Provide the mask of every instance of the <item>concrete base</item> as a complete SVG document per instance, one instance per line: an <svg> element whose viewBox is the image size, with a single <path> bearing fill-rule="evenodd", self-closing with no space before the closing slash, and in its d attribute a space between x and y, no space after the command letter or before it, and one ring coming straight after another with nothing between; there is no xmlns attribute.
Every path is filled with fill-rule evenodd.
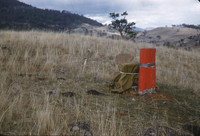
<svg viewBox="0 0 200 136"><path fill-rule="evenodd" d="M152 88L150 89L145 90L142 92L141 93L138 89L138 93L139 95L150 94L156 93L155 88Z"/></svg>

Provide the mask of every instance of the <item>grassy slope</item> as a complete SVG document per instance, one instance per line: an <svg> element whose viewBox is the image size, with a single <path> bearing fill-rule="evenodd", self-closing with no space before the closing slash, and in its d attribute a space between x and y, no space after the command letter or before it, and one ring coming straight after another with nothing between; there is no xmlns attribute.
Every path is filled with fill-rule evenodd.
<svg viewBox="0 0 200 136"><path fill-rule="evenodd" d="M69 35L61 33L27 32L0 31L0 100L0 133L9 134L70 134L69 130L70 128L69 124L84 120L90 124L93 134L98 135L142 135L149 126L154 127L157 125L164 125L172 127L178 131L182 131L181 125L187 123L200 125L199 119L200 115L199 111L200 107L199 97L200 85L198 81L200 80L200 56L198 52L190 52L161 47L157 47L157 83L160 87L159 93L172 98L166 100L168 104L162 104L163 101L155 100L149 95L141 97L135 95L136 101L131 101L132 97L127 97L115 94L111 94L107 88L113 74L118 71L114 58L118 53L131 53L137 62L139 58L139 49L145 47L153 47L149 45L141 45L126 41L106 39L76 35ZM87 96L86 91L90 89L95 89L106 93L106 96ZM58 96L62 92L67 92L69 91L74 92L78 95L71 99ZM119 110L126 110L127 116L119 116ZM84 57L88 59L85 71L83 72ZM48 91L56 92L55 96L49 98ZM59 80L62 78L66 80Z"/></svg>

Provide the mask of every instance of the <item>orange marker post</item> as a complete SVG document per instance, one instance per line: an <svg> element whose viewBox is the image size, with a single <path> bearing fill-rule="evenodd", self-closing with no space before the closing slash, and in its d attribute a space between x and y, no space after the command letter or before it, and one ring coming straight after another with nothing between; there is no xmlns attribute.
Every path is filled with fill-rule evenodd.
<svg viewBox="0 0 200 136"><path fill-rule="evenodd" d="M139 79L139 86L138 93L140 94L151 93L155 91L156 79L156 68L155 61L156 49L154 48L144 48L146 49L141 49L140 52L140 62Z"/></svg>

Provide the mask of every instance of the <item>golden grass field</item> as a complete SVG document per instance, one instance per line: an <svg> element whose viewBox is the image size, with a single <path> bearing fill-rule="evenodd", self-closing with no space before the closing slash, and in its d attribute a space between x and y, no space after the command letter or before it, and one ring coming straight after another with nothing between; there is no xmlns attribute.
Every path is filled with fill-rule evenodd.
<svg viewBox="0 0 200 136"><path fill-rule="evenodd" d="M142 136L148 128L164 125L174 129L178 132L183 132L182 125L187 124L200 125L200 64L200 54L196 51L188 51L177 49L162 47L155 47L157 50L156 63L157 84L160 88L158 93L169 95L174 98L171 102L167 100L167 104L163 104L162 101L151 101L149 96L135 96L136 101L130 100L134 97L110 93L108 86L114 74L119 71L115 61L115 56L121 53L128 53L134 56L134 62L139 62L139 48L145 48L154 47L153 45L148 45L140 44L129 41L117 40L61 33L30 31L25 32L9 31L0 31L0 134L18 135L82 135L79 133L75 133L70 132L71 124L83 121L87 122L90 126L93 135L125 135ZM94 89L107 94L104 96L99 96L87 95L86 90ZM71 98L59 96L65 92L73 92L77 95ZM85 57L88 61L84 71L83 70ZM123 116L118 113L122 110L127 114ZM55 95L49 95L49 92L55 93Z"/></svg>

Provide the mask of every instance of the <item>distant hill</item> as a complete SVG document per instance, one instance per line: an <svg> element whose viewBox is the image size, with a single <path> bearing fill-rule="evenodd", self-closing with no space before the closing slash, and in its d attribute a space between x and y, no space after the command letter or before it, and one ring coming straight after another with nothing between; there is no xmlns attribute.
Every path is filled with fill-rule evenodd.
<svg viewBox="0 0 200 136"><path fill-rule="evenodd" d="M141 32L145 31L145 29L137 27L133 28L133 30L137 32Z"/></svg>
<svg viewBox="0 0 200 136"><path fill-rule="evenodd" d="M80 15L71 13L67 11L62 11L62 12L55 10L45 9L45 10L34 7L26 4L17 0L0 0L0 29L7 29L24 30L37 29L58 31L69 30L76 28L80 25L84 23L84 24L88 24L94 26L102 26L102 24L98 22Z"/></svg>
<svg viewBox="0 0 200 136"><path fill-rule="evenodd" d="M195 48L199 48L200 50L200 31L199 29L175 27L176 28L170 27L160 27L149 31L140 32L137 36L136 39L137 42L142 42L151 43L153 44L166 46L181 47L186 49Z"/></svg>

